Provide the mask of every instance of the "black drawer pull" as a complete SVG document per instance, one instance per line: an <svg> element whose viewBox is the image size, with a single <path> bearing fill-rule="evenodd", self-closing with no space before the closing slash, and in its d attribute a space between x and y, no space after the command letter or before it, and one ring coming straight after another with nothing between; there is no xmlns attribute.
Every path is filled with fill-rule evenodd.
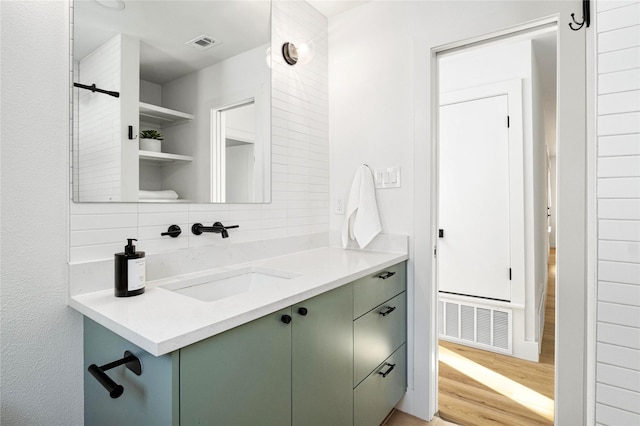
<svg viewBox="0 0 640 426"><path fill-rule="evenodd" d="M389 366L388 370L384 372L380 371L379 370L378 374L382 375L383 378L386 378L389 373L395 368L396 364L393 364L385 363L386 366Z"/></svg>
<svg viewBox="0 0 640 426"><path fill-rule="evenodd" d="M377 276L377 278L379 278L385 280L395 275L397 273L395 272L386 272L382 274Z"/></svg>
<svg viewBox="0 0 640 426"><path fill-rule="evenodd" d="M379 312L380 315L385 316L386 316L395 310L396 310L396 307L387 307L387 310L383 312Z"/></svg>

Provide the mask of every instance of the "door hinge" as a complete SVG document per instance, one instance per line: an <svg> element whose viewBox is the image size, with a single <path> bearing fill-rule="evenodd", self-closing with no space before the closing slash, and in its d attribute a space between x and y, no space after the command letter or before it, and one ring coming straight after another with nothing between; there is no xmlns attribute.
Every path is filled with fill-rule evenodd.
<svg viewBox="0 0 640 426"><path fill-rule="evenodd" d="M510 128L510 116L507 116L507 127Z"/></svg>
<svg viewBox="0 0 640 426"><path fill-rule="evenodd" d="M512 280L512 270L513 269L509 268L509 280Z"/></svg>
<svg viewBox="0 0 640 426"><path fill-rule="evenodd" d="M437 249L435 245L434 247L434 257L438 256L437 255Z"/></svg>

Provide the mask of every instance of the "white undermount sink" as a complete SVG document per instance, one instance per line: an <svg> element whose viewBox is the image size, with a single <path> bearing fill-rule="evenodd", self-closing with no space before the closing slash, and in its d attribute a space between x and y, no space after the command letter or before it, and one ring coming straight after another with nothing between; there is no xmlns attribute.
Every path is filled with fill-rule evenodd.
<svg viewBox="0 0 640 426"><path fill-rule="evenodd" d="M188 277L177 277L169 282L158 287L203 301L210 302L219 300L278 283L299 276L299 274L266 268L249 266L236 269L206 274L192 274Z"/></svg>

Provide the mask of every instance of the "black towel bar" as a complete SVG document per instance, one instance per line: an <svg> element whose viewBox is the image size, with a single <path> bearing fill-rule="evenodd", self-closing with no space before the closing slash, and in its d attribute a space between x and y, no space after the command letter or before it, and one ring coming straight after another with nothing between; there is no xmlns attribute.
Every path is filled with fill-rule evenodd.
<svg viewBox="0 0 640 426"><path fill-rule="evenodd" d="M110 397L115 399L119 397L123 394L124 390L123 386L116 383L104 372L108 370L124 364L130 370L138 376L142 374L142 367L139 358L134 355L129 351L125 351L124 356L122 359L109 363L99 367L95 364L91 364L88 368L88 370L109 393Z"/></svg>

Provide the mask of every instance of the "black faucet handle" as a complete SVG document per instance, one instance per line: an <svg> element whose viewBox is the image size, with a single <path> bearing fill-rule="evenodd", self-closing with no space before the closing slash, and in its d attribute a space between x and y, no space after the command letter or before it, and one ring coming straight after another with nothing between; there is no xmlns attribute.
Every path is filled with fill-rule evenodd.
<svg viewBox="0 0 640 426"><path fill-rule="evenodd" d="M220 222L216 222L212 225L215 227L220 227L226 229L240 228L239 227L239 225L225 226Z"/></svg>
<svg viewBox="0 0 640 426"><path fill-rule="evenodd" d="M170 236L173 238L177 238L181 233L181 228L177 225L171 225L168 229L168 231L166 232L161 233L161 236Z"/></svg>

